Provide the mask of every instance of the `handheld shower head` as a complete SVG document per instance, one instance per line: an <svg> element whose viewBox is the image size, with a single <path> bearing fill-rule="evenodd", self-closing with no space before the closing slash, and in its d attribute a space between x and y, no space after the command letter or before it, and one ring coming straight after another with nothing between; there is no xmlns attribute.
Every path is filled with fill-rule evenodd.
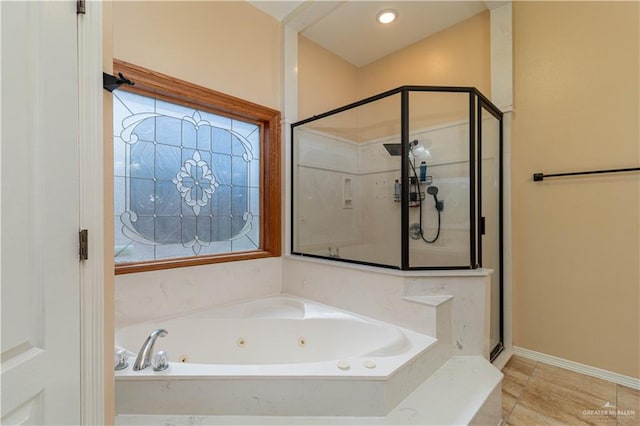
<svg viewBox="0 0 640 426"><path fill-rule="evenodd" d="M437 195L439 190L438 191L438 187L434 186L429 186L426 191L426 192L434 197L435 205L436 208L439 212L443 210L444 206L443 201L438 199Z"/></svg>

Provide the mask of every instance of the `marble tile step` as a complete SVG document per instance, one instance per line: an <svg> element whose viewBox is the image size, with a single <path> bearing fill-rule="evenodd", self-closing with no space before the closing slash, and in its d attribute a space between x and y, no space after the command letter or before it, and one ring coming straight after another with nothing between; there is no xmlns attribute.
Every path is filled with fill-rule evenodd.
<svg viewBox="0 0 640 426"><path fill-rule="evenodd" d="M502 374L485 359L478 356L452 357L387 415L378 417L278 416L204 416L182 415L116 415L116 426L166 425L181 426L208 425L242 425L246 426L271 425L439 425L462 425L467 424L498 425L501 420L501 390Z"/></svg>
<svg viewBox="0 0 640 426"><path fill-rule="evenodd" d="M406 296L402 298L403 300L421 304L429 306L437 307L448 301L453 299L453 295L428 295L424 296Z"/></svg>
<svg viewBox="0 0 640 426"><path fill-rule="evenodd" d="M405 296L402 300L411 304L418 305L424 308L424 316L425 322L430 327L430 335L435 336L441 343L448 344L452 342L452 305L454 297L451 295L437 294L435 295Z"/></svg>

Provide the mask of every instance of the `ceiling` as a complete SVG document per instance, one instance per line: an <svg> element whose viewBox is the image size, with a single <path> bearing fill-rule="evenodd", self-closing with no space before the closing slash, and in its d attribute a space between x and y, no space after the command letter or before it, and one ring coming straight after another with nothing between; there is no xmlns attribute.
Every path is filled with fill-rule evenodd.
<svg viewBox="0 0 640 426"><path fill-rule="evenodd" d="M268 1L255 0L249 2L253 5L300 32L306 37L358 67L368 64L481 12L502 5L504 1L359 1L354 0L346 1ZM376 20L376 15L381 9L393 8L399 12L399 17L393 23L386 25L379 24Z"/></svg>

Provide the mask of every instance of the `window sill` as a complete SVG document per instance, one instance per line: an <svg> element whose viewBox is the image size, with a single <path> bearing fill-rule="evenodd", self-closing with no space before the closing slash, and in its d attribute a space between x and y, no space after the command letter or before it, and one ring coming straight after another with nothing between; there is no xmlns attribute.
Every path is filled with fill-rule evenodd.
<svg viewBox="0 0 640 426"><path fill-rule="evenodd" d="M239 261L272 257L279 257L281 254L275 254L268 251L261 250L253 251L233 253L218 255L192 257L178 258L141 262L121 263L115 265L115 275L159 270L176 268L197 266L235 261Z"/></svg>

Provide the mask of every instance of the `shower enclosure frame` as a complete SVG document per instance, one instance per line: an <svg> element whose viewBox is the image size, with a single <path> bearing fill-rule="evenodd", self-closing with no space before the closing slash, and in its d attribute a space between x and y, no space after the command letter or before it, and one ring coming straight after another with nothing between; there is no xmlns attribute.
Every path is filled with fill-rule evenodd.
<svg viewBox="0 0 640 426"><path fill-rule="evenodd" d="M395 95L400 93L401 151L401 179L403 183L401 191L401 259L400 266L390 265L300 252L295 250L295 222L291 220L291 254L322 259L402 270L454 270L475 269L482 266L482 236L484 232L484 222L481 205L482 198L481 183L482 166L481 162L482 146L482 110L484 109L499 121L499 159L498 170L499 176L498 191L499 207L498 211L500 280L502 285L503 242L503 113L493 103L474 87L448 86L412 86L399 87L332 110L291 124L291 192L292 196L291 217L295 218L295 191L295 158L296 148L294 138L296 127ZM468 264L456 266L409 266L409 184L409 148L410 92L434 92L469 93L469 180L470 184L469 197L469 230L470 257Z"/></svg>

